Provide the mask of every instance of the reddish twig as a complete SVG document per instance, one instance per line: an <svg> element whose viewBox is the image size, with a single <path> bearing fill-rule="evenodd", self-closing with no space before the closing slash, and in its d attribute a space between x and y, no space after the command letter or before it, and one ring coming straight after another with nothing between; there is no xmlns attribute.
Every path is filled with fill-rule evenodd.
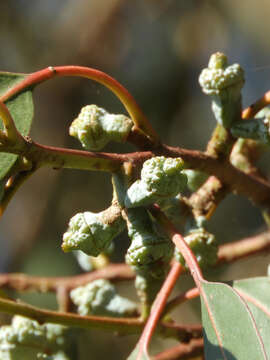
<svg viewBox="0 0 270 360"><path fill-rule="evenodd" d="M270 104L270 91L267 91L263 96L247 108L242 112L242 118L245 119L251 118L255 116L259 111L265 107Z"/></svg>
<svg viewBox="0 0 270 360"><path fill-rule="evenodd" d="M115 281L122 281L129 280L134 278L134 274L130 267L125 264L113 264L101 269L85 274L67 277L43 277L33 276L21 274L0 274L0 287L4 287L8 289L14 289L18 291L29 291L52 292L56 292L58 288L64 288L69 291L79 286L82 286L88 283L101 278L110 280Z"/></svg>
<svg viewBox="0 0 270 360"><path fill-rule="evenodd" d="M87 67L75 66L57 66L55 67L49 67L31 74L30 74L19 83L18 83L3 95L0 99L3 102L28 88L32 88L37 85L55 77L71 76L84 77L99 82L111 90L120 100L130 115L135 125L135 127L141 129L145 134L145 135L150 137L155 145L158 143L158 136L148 120L142 112L132 95L128 92L126 88L110 76L101 71Z"/></svg>
<svg viewBox="0 0 270 360"><path fill-rule="evenodd" d="M183 268L180 264L175 262L172 267L157 296L152 306L151 312L144 329L141 335L139 342L138 341L139 347L139 351L136 358L140 359L143 353L147 354L149 344L159 320L168 298L179 276L183 270Z"/></svg>
<svg viewBox="0 0 270 360"><path fill-rule="evenodd" d="M189 343L185 344L182 343L169 349L164 351L153 357L154 360L177 360L192 359L203 354L204 348L204 344L203 339L192 339Z"/></svg>

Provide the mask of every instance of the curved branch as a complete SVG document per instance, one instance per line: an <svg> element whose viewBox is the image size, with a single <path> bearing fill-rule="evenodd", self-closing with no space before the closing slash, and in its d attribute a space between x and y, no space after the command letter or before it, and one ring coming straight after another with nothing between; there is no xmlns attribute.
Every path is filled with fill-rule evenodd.
<svg viewBox="0 0 270 360"><path fill-rule="evenodd" d="M24 90L28 88L32 88L37 85L54 77L71 76L84 77L98 82L110 89L120 100L133 120L135 127L141 129L145 134L148 137L153 141L153 145L157 145L159 141L159 137L137 104L135 100L125 87L123 86L112 77L101 71L87 67L75 66L57 66L55 67L49 67L28 75L27 77L4 94L0 99L3 102Z"/></svg>
<svg viewBox="0 0 270 360"><path fill-rule="evenodd" d="M248 119L254 117L259 111L265 107L270 104L270 91L267 91L263 96L247 108L242 112L242 118L244 119Z"/></svg>

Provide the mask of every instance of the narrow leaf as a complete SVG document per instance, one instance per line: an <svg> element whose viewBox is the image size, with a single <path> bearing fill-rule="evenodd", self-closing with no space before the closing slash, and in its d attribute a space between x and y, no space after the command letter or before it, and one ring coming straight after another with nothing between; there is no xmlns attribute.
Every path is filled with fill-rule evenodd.
<svg viewBox="0 0 270 360"><path fill-rule="evenodd" d="M17 128L23 135L29 134L33 116L33 108L32 91L28 89L9 99L5 102L13 118ZM4 72L0 72L0 98L5 95L5 93L27 77L27 75L23 74L8 73ZM12 167L16 161L18 157L17 155L6 153L0 153L0 180L4 178L10 172ZM0 120L0 129L3 129L3 125Z"/></svg>
<svg viewBox="0 0 270 360"><path fill-rule="evenodd" d="M270 298L270 277L259 277L247 279L234 281L233 288L243 297L251 312L255 321L265 346L265 350L268 357L270 359Z"/></svg>
<svg viewBox="0 0 270 360"><path fill-rule="evenodd" d="M229 285L220 283L212 283L204 281L201 284L202 322L203 320L204 332L205 356L207 360L245 360L247 359L252 360L267 359L262 340L257 328L253 317L248 307L239 295Z"/></svg>

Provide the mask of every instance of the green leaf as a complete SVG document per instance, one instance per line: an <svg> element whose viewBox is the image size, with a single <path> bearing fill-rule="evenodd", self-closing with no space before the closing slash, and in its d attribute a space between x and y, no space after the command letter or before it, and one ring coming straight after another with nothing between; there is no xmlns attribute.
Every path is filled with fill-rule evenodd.
<svg viewBox="0 0 270 360"><path fill-rule="evenodd" d="M150 360L150 358L148 354L141 348L141 342L138 342L135 348L132 352L127 359L128 360Z"/></svg>
<svg viewBox="0 0 270 360"><path fill-rule="evenodd" d="M243 297L251 312L255 321L265 346L265 352L270 360L270 341L269 343L270 335L270 277L259 277L255 278L233 281L233 288Z"/></svg>
<svg viewBox="0 0 270 360"><path fill-rule="evenodd" d="M234 289L227 284L217 283L213 283L202 281L201 286L202 321L204 329L205 356L207 360L247 360L256 360L267 359L262 339L259 333L255 322L247 305Z"/></svg>
<svg viewBox="0 0 270 360"><path fill-rule="evenodd" d="M23 135L28 135L30 131L33 115L34 107L33 109L32 91L28 89L9 99L5 102L13 118L17 128ZM0 72L0 100L3 95L17 84L26 78L28 76L25 74L19 74L3 72ZM17 155L5 153L0 153L0 181L4 178L11 172L12 168L16 161L18 157ZM3 129L3 125L0 121L0 128Z"/></svg>

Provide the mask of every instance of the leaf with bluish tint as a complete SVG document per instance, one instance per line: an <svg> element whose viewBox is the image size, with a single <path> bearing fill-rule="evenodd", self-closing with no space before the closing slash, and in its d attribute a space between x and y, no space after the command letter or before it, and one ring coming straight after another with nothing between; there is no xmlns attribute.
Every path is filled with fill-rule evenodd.
<svg viewBox="0 0 270 360"><path fill-rule="evenodd" d="M265 346L265 350L268 357L270 360L270 277L256 277L258 278L253 278L241 280L237 280L233 282L233 288L243 297L251 312L255 321Z"/></svg>
<svg viewBox="0 0 270 360"><path fill-rule="evenodd" d="M5 102L12 116L17 128L22 135L28 135L30 130L33 116L33 108L32 91L28 89L13 97L9 99ZM0 72L0 99L5 93L28 76L25 74L19 74L3 72ZM0 153L0 180L4 179L11 170L12 167L15 163L18 157L17 155L6 153ZM0 129L3 129L2 121L0 121Z"/></svg>
<svg viewBox="0 0 270 360"><path fill-rule="evenodd" d="M201 284L202 321L204 328L204 334L205 356L207 360L254 360L267 359L262 338L258 331L256 323L247 305L234 289L227 284L217 283L212 283L204 281Z"/></svg>

